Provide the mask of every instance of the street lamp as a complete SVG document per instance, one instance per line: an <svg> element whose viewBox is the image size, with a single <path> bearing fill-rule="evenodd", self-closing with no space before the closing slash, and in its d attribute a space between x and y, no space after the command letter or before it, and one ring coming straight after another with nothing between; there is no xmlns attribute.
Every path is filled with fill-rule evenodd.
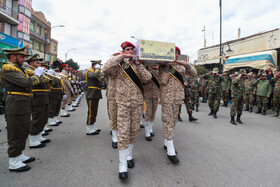
<svg viewBox="0 0 280 187"><path fill-rule="evenodd" d="M223 53L222 48L222 0L219 0L220 14L220 49L219 64L219 73L222 73L222 63L221 65L222 57L222 51Z"/></svg>
<svg viewBox="0 0 280 187"><path fill-rule="evenodd" d="M69 52L77 49L74 48L69 50L65 53L65 61L66 63L67 57L68 52Z"/></svg>
<svg viewBox="0 0 280 187"><path fill-rule="evenodd" d="M58 27L66 27L63 25L58 25L54 26L47 30L49 31L45 32L44 43L44 62L45 60L46 46L47 35L48 35L51 29ZM48 62L48 65L51 65L49 63L51 62Z"/></svg>
<svg viewBox="0 0 280 187"><path fill-rule="evenodd" d="M130 37L136 40L138 40L136 37L132 36Z"/></svg>

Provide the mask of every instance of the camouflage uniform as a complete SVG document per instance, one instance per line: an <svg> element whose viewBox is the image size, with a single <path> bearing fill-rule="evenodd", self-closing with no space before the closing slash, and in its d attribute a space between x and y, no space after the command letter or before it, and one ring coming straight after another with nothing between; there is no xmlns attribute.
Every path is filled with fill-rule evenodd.
<svg viewBox="0 0 280 187"><path fill-rule="evenodd" d="M160 74L159 78L161 86L160 92L161 90L162 112L162 119L163 129L164 135L166 140L173 140L174 136L174 131L180 106L184 98L184 86L172 76L169 72L169 67L164 67L164 69L161 65L160 70ZM191 68L185 69L183 65L175 64L174 66L178 71L179 73L188 75L195 76L197 73L196 69L192 66L189 67Z"/></svg>
<svg viewBox="0 0 280 187"><path fill-rule="evenodd" d="M185 95L184 102L186 107L187 113L190 113L188 114L192 113L192 101L190 91L191 93L190 88L189 86L185 86Z"/></svg>
<svg viewBox="0 0 280 187"><path fill-rule="evenodd" d="M227 104L229 101L229 93L231 82L231 81L229 77L225 77L224 81L223 79L221 86L222 84L222 99L224 103L224 106L227 106Z"/></svg>
<svg viewBox="0 0 280 187"><path fill-rule="evenodd" d="M254 93L254 87L253 82L254 84L254 79L246 79L244 82L245 89L244 92L244 101L246 106L246 110L250 108L250 112L253 107L254 105L254 96L253 91Z"/></svg>
<svg viewBox="0 0 280 187"><path fill-rule="evenodd" d="M118 150L124 150L129 148L129 144L134 144L139 130L140 118L142 111L143 99L143 95L141 92L128 77L120 67L119 64L123 61L130 64L138 75L143 84L144 83L148 82L152 77L149 71L145 69L145 67L141 64L137 65L134 61L128 61L123 59L122 55L119 55L111 58L110 61L106 67L103 67L103 71L113 72L112 73L113 76L117 76L116 95L116 99L118 111L117 113L118 139Z"/></svg>
<svg viewBox="0 0 280 187"><path fill-rule="evenodd" d="M277 79L274 78L269 81L272 83L274 83L273 98L273 103L275 112L278 113L278 117L279 116L279 112L280 106L279 108L280 102L280 77L275 78ZM277 117L276 115L275 117Z"/></svg>
<svg viewBox="0 0 280 187"><path fill-rule="evenodd" d="M211 75L204 75L203 78L208 79L209 94L208 99L209 99L208 104L211 111L216 112L219 110L220 102L221 95L220 97L221 91L221 83L224 78L222 75L220 78L220 76L213 74L209 74Z"/></svg>
<svg viewBox="0 0 280 187"><path fill-rule="evenodd" d="M267 105L268 101L267 95L271 95L272 91L272 86L268 79L264 80L255 80L253 84L255 86L257 86L257 93L256 91L257 101L258 112L259 114L262 109L264 113L265 113L267 109Z"/></svg>
<svg viewBox="0 0 280 187"><path fill-rule="evenodd" d="M193 77L191 78L189 83L190 83L191 92L190 95L191 93L192 103L193 108L194 110L194 106L195 104L198 108L199 104L199 85L198 81L196 77Z"/></svg>
<svg viewBox="0 0 280 187"><path fill-rule="evenodd" d="M108 70L107 67L110 62L109 60L104 66L102 70L103 76L107 78L107 88L106 92L107 100L107 108L110 121L110 128L113 130L117 130L117 110L116 93L117 77L116 75L114 76L111 75L110 71L106 71Z"/></svg>
<svg viewBox="0 0 280 187"><path fill-rule="evenodd" d="M244 82L243 78L237 77L235 77L232 82L232 91L231 89L232 105L230 115L232 116L236 116L236 112L238 115L242 115L243 105L243 100L244 86Z"/></svg>
<svg viewBox="0 0 280 187"><path fill-rule="evenodd" d="M202 77L201 90L201 95L203 99L203 103L204 101L206 104L206 100L208 97L208 80Z"/></svg>

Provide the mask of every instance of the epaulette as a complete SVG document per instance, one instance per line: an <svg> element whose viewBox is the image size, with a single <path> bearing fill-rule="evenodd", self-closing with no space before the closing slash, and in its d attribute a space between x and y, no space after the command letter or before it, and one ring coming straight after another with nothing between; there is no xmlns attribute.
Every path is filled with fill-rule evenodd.
<svg viewBox="0 0 280 187"><path fill-rule="evenodd" d="M87 70L93 73L95 73L93 69L94 68L90 68Z"/></svg>
<svg viewBox="0 0 280 187"><path fill-rule="evenodd" d="M3 65L2 69L6 70L7 71L19 71L19 69L12 64L7 64Z"/></svg>

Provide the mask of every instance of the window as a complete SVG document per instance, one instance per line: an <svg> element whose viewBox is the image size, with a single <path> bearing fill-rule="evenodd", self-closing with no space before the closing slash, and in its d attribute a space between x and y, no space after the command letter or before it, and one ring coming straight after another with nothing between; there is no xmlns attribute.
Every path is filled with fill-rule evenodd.
<svg viewBox="0 0 280 187"><path fill-rule="evenodd" d="M33 40L30 40L29 47L31 49L33 49Z"/></svg>
<svg viewBox="0 0 280 187"><path fill-rule="evenodd" d="M40 43L36 42L36 50L39 51L40 51Z"/></svg>
<svg viewBox="0 0 280 187"><path fill-rule="evenodd" d="M34 22L32 20L30 23L30 30L33 31L34 31Z"/></svg>
<svg viewBox="0 0 280 187"><path fill-rule="evenodd" d="M57 45L58 44L54 43L54 51L58 50L57 49Z"/></svg>
<svg viewBox="0 0 280 187"><path fill-rule="evenodd" d="M3 32L4 28L4 22L2 21L0 21L0 32L4 33Z"/></svg>
<svg viewBox="0 0 280 187"><path fill-rule="evenodd" d="M39 34L41 34L41 29L43 28L39 25L37 25L36 33L37 32Z"/></svg>

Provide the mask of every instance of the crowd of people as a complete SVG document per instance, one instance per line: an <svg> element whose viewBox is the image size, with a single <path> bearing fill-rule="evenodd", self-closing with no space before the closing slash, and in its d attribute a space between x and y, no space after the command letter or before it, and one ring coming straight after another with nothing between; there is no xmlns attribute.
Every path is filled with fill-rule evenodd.
<svg viewBox="0 0 280 187"><path fill-rule="evenodd" d="M76 110L72 107L78 107L81 98L85 93L88 107L86 122L86 136L98 135L102 130L95 128L99 102L102 97L102 77L107 78L106 100L112 138L112 147L119 150L119 170L118 175L121 180L128 178L128 168L133 168L135 164L133 157L133 150L141 123L145 129L145 139L150 142L155 135L153 128L154 121L158 106L161 105L161 120L164 137L163 147L167 152L168 159L175 165L180 162L174 144L174 131L177 121L182 121L180 115L182 106L184 103L191 122L199 120L193 116L193 111L199 111L200 97L202 97L202 103L208 103L210 111L209 115L216 119L222 99L224 107L228 107L228 103L232 102L230 114L231 118L230 123L234 125L242 124L241 117L245 103L245 111L253 112L253 107L257 106L257 114L266 115L269 106L275 111L274 117L279 117L280 87L280 76L278 71L267 71L261 70L257 73L247 72L243 69L231 74L226 73L219 74L219 69L215 68L207 74L198 76L195 67L188 62L177 60L181 52L179 47L175 47L175 61L171 63L157 63L145 66L143 62L135 59L135 46L129 42L122 42L121 47L123 52L115 53L102 67L101 60L91 60L91 66L84 75L72 70L65 64L50 68L38 55L34 55L26 60L25 48L5 50L10 62L2 67L2 82L5 88L6 118L8 134L8 142L9 170L14 171L26 171L30 169L27 163L34 161L34 157L24 156L25 143L29 134L29 148L35 149L45 147L50 140L42 137L52 131L47 126L57 126L62 122L57 119L59 112L61 117L71 117L68 113ZM27 64L26 69L21 68L25 60ZM145 116L142 123L141 116ZM273 105L269 105L270 101Z"/></svg>

